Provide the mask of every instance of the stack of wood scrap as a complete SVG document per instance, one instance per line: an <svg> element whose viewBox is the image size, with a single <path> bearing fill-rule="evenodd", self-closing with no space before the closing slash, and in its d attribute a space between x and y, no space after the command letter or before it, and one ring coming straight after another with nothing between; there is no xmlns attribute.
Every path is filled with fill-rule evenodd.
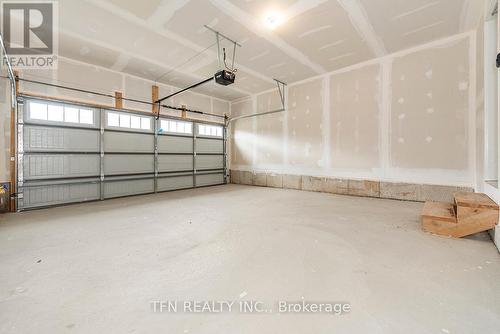
<svg viewBox="0 0 500 334"><path fill-rule="evenodd" d="M461 192L454 195L454 203L434 202L426 202L422 212L422 226L424 231L440 235L449 236L459 238L494 228L498 222L499 212L499 206L485 194L479 193L473 193Z"/></svg>

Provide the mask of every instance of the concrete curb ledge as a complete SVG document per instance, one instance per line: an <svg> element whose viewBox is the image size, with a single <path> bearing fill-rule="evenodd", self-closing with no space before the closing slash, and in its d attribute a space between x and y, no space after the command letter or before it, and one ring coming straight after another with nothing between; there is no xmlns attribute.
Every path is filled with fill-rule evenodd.
<svg viewBox="0 0 500 334"><path fill-rule="evenodd" d="M390 199L424 202L425 201L436 201L453 202L453 193L460 192L473 192L473 188L467 187L436 185L388 182L381 181L365 180L346 179L323 177L318 177L303 175L293 175L272 173L231 170L230 173L231 179L231 183L266 187L290 189L346 195Z"/></svg>

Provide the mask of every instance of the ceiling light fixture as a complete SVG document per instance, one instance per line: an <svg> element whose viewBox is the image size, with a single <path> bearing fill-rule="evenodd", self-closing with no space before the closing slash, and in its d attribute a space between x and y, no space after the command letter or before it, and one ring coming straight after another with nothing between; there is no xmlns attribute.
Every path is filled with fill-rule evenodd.
<svg viewBox="0 0 500 334"><path fill-rule="evenodd" d="M265 14L263 18L263 22L267 29L273 30L283 23L284 19L283 15L279 12L275 11L271 11Z"/></svg>

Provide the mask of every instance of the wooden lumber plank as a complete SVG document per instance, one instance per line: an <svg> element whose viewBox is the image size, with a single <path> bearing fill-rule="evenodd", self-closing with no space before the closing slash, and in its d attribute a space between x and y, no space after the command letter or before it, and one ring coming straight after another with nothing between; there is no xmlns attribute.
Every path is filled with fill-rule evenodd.
<svg viewBox="0 0 500 334"><path fill-rule="evenodd" d="M494 201L485 194L481 193L477 193L459 192L454 195L456 205L461 207L480 208L485 208L499 211L499 206Z"/></svg>
<svg viewBox="0 0 500 334"><path fill-rule="evenodd" d="M454 204L442 202L435 202L427 201L424 205L422 212L422 217L437 221L440 221L452 223L456 223L456 217L453 205Z"/></svg>
<svg viewBox="0 0 500 334"><path fill-rule="evenodd" d="M455 230L457 225L456 223L441 221L426 217L422 217L422 229L426 232L427 232L439 235L448 236L453 236Z"/></svg>
<svg viewBox="0 0 500 334"><path fill-rule="evenodd" d="M186 110L187 106L185 105L181 105L181 109L182 107L183 109L181 112L181 118L186 119L187 117L187 112Z"/></svg>
<svg viewBox="0 0 500 334"><path fill-rule="evenodd" d="M466 223L462 224L456 224L424 218L422 221L422 227L424 231L435 234L444 236L448 236L456 238L459 238L489 230L495 226L495 224L491 224L488 220L478 219L474 219Z"/></svg>
<svg viewBox="0 0 500 334"><path fill-rule="evenodd" d="M498 217L498 211L493 209L475 208L459 206L457 206L457 220L459 223L465 219L482 213L486 211L490 212L494 212Z"/></svg>
<svg viewBox="0 0 500 334"><path fill-rule="evenodd" d="M455 194L455 205L450 203L432 202L426 202L422 211L422 227L424 231L440 235L458 238L488 230L494 227L498 222L499 213L497 204L484 194L476 193L468 193L463 192Z"/></svg>
<svg viewBox="0 0 500 334"><path fill-rule="evenodd" d="M498 211L494 210L482 209L482 210L467 217L454 222L445 220L447 214L446 210L452 211L453 205L451 204L443 203L427 202L422 214L422 227L424 231L439 235L459 238L491 229L498 223Z"/></svg>
<svg viewBox="0 0 500 334"><path fill-rule="evenodd" d="M153 85L152 88L152 113L154 114L158 114L159 110L159 105L156 103L155 103L159 98L159 88L157 85Z"/></svg>
<svg viewBox="0 0 500 334"><path fill-rule="evenodd" d="M115 94L115 108L120 109L124 108L123 107L123 94L120 92L116 91Z"/></svg>
<svg viewBox="0 0 500 334"><path fill-rule="evenodd" d="M492 212L488 215L496 216L495 223L498 222L498 205L486 195L481 193L456 193L455 196L455 200L457 207L457 221L459 224L463 223L470 218L478 216L482 217L484 212Z"/></svg>
<svg viewBox="0 0 500 334"><path fill-rule="evenodd" d="M460 220L456 227L452 236L457 237L461 237L489 230L495 227L498 221L498 211L492 210L485 210L479 213Z"/></svg>

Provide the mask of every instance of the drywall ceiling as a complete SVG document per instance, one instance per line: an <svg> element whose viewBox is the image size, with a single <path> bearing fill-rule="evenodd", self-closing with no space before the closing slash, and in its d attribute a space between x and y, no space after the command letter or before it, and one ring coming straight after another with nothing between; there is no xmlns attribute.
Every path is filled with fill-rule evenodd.
<svg viewBox="0 0 500 334"><path fill-rule="evenodd" d="M180 87L194 83L213 74L218 68L214 34L202 26L207 24L241 43L236 55L237 79L234 85L227 87L211 84L200 87L198 91L228 100L233 100L274 87L273 77L291 83L430 41L473 29L480 18L484 0L278 0L272 1L252 0L59 0L59 28L60 34L59 53L63 56ZM270 11L281 13L284 23L273 30L264 27L263 17ZM232 48L228 42L223 43L231 56Z"/></svg>

